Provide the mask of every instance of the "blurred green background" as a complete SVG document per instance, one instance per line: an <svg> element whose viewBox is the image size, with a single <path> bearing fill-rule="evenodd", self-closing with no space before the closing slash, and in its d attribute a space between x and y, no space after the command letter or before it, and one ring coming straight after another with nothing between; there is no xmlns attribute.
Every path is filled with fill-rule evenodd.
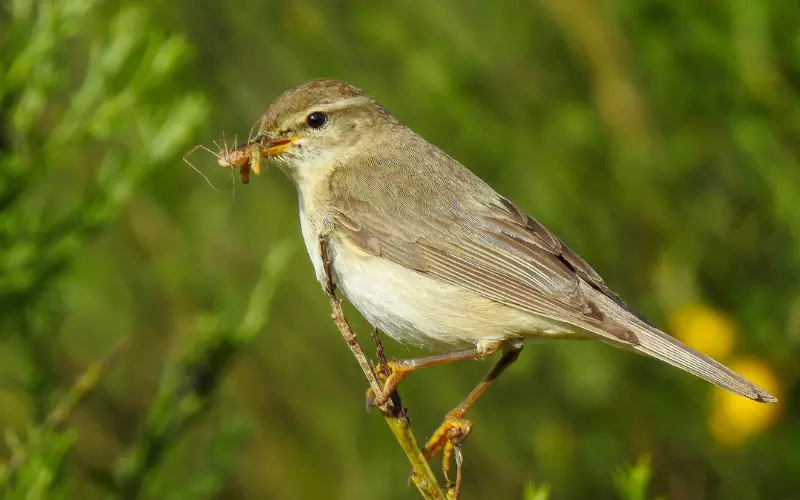
<svg viewBox="0 0 800 500"><path fill-rule="evenodd" d="M0 430L0 482L6 498L269 498L414 499L419 495L408 483L409 465L377 412L364 411L365 380L330 319L327 299L316 282L300 238L295 190L272 166L244 187L202 150L188 159L220 189L215 191L181 159L193 145L245 134L280 92L312 77L336 77L360 86L415 130L448 152L557 233L598 270L610 286L659 325L762 383L780 398L778 406L752 404L657 362L592 343L535 343L469 414L476 428L465 444L465 498L522 498L548 483L551 498L780 499L800 496L800 258L800 5L795 2L656 0L558 0L252 1L5 0L0 8ZM488 362L468 362L414 373L401 388L419 440L424 440L488 369ZM621 469L643 457L643 476L652 475L645 495ZM366 350L372 352L366 323L347 309ZM387 341L387 353L400 358L424 353ZM127 344L110 361L107 354L123 339Z"/></svg>

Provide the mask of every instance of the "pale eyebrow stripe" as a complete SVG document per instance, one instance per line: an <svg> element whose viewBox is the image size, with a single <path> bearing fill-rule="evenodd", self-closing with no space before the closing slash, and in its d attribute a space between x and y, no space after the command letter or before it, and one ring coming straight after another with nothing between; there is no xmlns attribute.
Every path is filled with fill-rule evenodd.
<svg viewBox="0 0 800 500"><path fill-rule="evenodd" d="M364 96L357 96L323 105L316 106L308 112L308 113L316 111L323 112L330 112L335 111L349 107L365 105L374 102L371 98ZM258 131L259 135L265 135L270 133L270 131L265 129L262 115L262 122ZM307 115L307 113L301 115L295 115L295 119L297 123L304 122ZM280 133L284 130L275 130L274 133Z"/></svg>
<svg viewBox="0 0 800 500"><path fill-rule="evenodd" d="M358 105L363 105L371 102L371 99L364 96L357 96L354 97L338 101L329 104L318 106L319 111L335 111L343 108L350 107Z"/></svg>

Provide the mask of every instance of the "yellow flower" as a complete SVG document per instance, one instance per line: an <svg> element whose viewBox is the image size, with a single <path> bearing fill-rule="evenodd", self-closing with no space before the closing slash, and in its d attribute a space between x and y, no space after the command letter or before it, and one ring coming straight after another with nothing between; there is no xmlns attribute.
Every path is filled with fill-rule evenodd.
<svg viewBox="0 0 800 500"><path fill-rule="evenodd" d="M714 439L723 445L734 446L741 444L748 438L762 433L768 429L778 420L781 410L780 403L772 404L758 403L720 388L715 388L710 411L708 417L708 424L710 432ZM761 359L749 357L739 357L727 363L729 367L761 386L780 400L780 384L774 373L766 363Z"/></svg>
<svg viewBox="0 0 800 500"><path fill-rule="evenodd" d="M721 313L702 304L689 304L673 311L668 318L670 333L690 346L699 351L716 359L723 359L731 353L734 347L737 331L736 325L726 316Z"/></svg>

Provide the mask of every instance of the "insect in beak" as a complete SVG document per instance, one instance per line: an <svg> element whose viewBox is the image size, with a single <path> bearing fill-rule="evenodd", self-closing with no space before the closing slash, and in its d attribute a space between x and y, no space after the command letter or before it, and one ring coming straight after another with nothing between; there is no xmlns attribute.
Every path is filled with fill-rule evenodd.
<svg viewBox="0 0 800 500"><path fill-rule="evenodd" d="M266 157L275 156L283 152L294 142L299 138L295 136L290 138L273 140L268 140L263 136L259 136L254 139L243 143L231 149L222 149L217 155L219 165L226 168L239 168L242 183L246 184L249 183L251 169L256 175L260 175L261 165L261 159Z"/></svg>

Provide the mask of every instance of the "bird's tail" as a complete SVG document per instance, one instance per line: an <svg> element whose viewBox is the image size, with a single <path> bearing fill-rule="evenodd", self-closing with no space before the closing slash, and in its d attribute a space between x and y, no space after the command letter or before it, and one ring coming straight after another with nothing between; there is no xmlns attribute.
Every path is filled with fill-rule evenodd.
<svg viewBox="0 0 800 500"><path fill-rule="evenodd" d="M626 346L634 350L653 357L686 371L732 392L746 397L755 401L768 403L778 401L775 397L741 375L711 358L696 351L678 340L651 326L644 324L636 324L634 330L635 334L638 339L638 344Z"/></svg>

